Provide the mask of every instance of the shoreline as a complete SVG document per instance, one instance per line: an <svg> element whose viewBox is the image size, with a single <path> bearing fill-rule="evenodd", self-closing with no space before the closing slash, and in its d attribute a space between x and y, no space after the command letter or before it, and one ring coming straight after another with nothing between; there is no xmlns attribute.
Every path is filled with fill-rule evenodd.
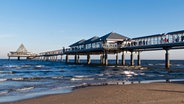
<svg viewBox="0 0 184 104"><path fill-rule="evenodd" d="M184 88L184 82L174 82L170 83L145 83L137 84L117 85L109 85L93 86L89 86L82 88L78 88L73 91L68 93L58 94L47 95L23 100L13 102L1 103L0 104L60 104L58 103L65 104L115 104L134 104L138 103L139 104L173 104L175 103L180 104L184 104L184 91L183 86Z"/></svg>

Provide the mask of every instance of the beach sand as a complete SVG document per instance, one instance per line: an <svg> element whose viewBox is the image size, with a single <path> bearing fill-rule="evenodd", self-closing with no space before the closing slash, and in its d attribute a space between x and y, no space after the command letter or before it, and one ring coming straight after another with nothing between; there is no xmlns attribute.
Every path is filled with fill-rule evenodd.
<svg viewBox="0 0 184 104"><path fill-rule="evenodd" d="M168 83L153 83L149 84L139 84L121 85L117 85L97 86L84 88L76 90L73 92L64 94L52 95L29 99L21 101L9 103L5 103L8 104L184 104L184 84Z"/></svg>

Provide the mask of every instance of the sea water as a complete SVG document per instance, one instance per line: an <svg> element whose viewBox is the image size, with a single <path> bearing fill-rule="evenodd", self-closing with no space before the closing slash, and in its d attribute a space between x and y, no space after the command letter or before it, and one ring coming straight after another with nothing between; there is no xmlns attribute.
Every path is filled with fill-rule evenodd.
<svg viewBox="0 0 184 104"><path fill-rule="evenodd" d="M78 86L89 85L95 85L93 84L99 85L105 83L113 83L117 81L121 81L124 82L129 83L133 81L136 82L140 81L145 83L154 82L165 81L163 80L169 79L175 81L184 79L184 60L171 60L171 72L166 71L164 68L164 60L142 60L142 65L148 68L133 69L128 67L122 69L112 66L99 66L95 65L91 66L82 64L78 65L72 64L66 64L63 62L58 61L58 62L39 61L33 60L11 60L1 59L0 62L0 102L9 102L26 99L35 97L40 96L52 94L65 93L71 92L74 88ZM98 60L92 60L92 63L98 63ZM113 64L115 61L110 59L109 63ZM126 63L130 63L127 60ZM86 63L83 60L82 62Z"/></svg>

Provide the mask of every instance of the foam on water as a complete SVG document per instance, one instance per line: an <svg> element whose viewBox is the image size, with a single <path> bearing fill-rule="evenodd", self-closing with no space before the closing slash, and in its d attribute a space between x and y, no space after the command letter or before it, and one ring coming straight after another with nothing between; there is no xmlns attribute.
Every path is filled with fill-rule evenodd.
<svg viewBox="0 0 184 104"><path fill-rule="evenodd" d="M0 91L0 95L3 95L8 93L8 91Z"/></svg>
<svg viewBox="0 0 184 104"><path fill-rule="evenodd" d="M12 78L12 80L19 81L21 81L25 79L23 78Z"/></svg>
<svg viewBox="0 0 184 104"><path fill-rule="evenodd" d="M24 91L33 89L35 87L26 87L22 88L16 89L16 91Z"/></svg>
<svg viewBox="0 0 184 104"><path fill-rule="evenodd" d="M7 79L0 79L0 83L1 82L7 81Z"/></svg>

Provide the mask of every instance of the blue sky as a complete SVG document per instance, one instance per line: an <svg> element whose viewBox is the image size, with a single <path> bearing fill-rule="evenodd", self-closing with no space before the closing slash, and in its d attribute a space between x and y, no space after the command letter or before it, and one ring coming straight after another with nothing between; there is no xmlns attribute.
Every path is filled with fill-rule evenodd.
<svg viewBox="0 0 184 104"><path fill-rule="evenodd" d="M136 37L155 34L160 33L180 30L184 30L184 5L184 0L0 0L0 58L6 58L7 53L10 51L15 51L22 42L29 51L37 53L44 51L51 50L60 49L64 46L66 47L71 44L83 38L86 39L90 38L95 35L100 36L104 35L112 31L125 35L131 38ZM151 56L146 51L142 57L145 58L160 58L160 56L164 56L164 51L156 51L158 52L153 52ZM180 59L184 59L182 55L183 50L171 51L172 58Z"/></svg>

